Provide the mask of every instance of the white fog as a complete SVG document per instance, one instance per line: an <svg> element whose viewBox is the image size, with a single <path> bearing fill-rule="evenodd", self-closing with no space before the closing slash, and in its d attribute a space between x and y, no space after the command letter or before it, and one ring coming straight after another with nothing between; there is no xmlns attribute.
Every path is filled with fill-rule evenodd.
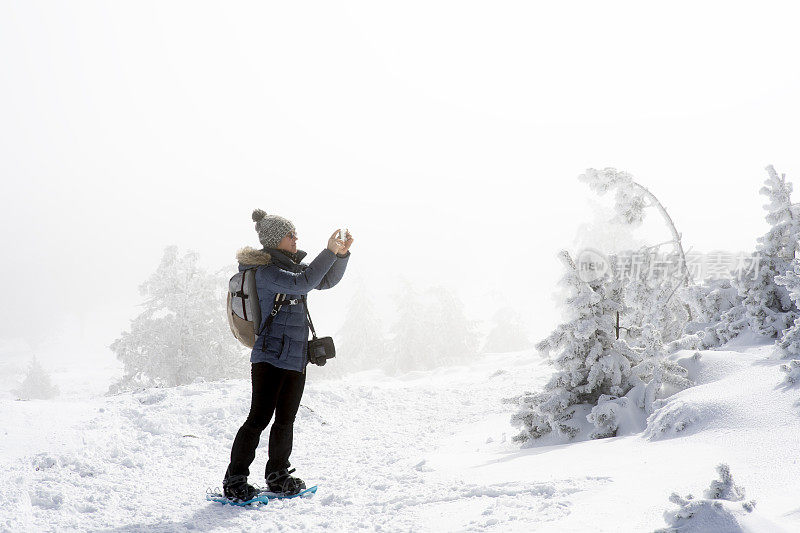
<svg viewBox="0 0 800 533"><path fill-rule="evenodd" d="M748 456L745 444L717 450L715 428L746 427L748 445L797 452L764 436L774 427L797 428L796 387L777 399L778 365L798 356L773 352L790 331L796 307L788 284L781 326L767 336L753 324L713 344L686 344L697 328L643 321L637 326L661 328L667 359L697 385L723 387L712 375L742 383L765 381L762 408L776 413L787 400L785 415L754 429L745 415L722 423L703 399L676 415L676 400L688 405L702 387L658 390L631 427L620 425L604 470L591 463L604 439L511 441L521 428L510 421L526 395L543 389L554 370L539 342L567 320L559 252L595 249L610 254L671 241L670 228L652 207L639 228L614 223L614 191L602 197L577 178L592 168L625 171L663 203L688 252L751 254L770 227L761 190L770 164L792 184L800 184L800 71L797 67L796 10L789 1L743 6L722 2L697 3L367 2L0 2L0 241L2 245L0 325L0 459L9 489L0 499L0 530L67 531L354 529L457 531L627 531L663 528L671 492L702 491L722 461L759 504L759 520L731 515L742 532L800 528L800 510L778 495L798 488L775 464ZM205 487L220 487L236 430L249 414L251 354L225 328L225 295L239 248L263 246L251 215L256 208L292 221L307 264L325 250L333 230L346 227L354 237L344 277L332 290L311 292L308 305L317 332L344 348L324 367L311 367L295 429L294 466L320 490L312 501L275 501L249 516L204 500ZM127 370L112 346L148 306L139 288L155 271L168 247L197 254L199 267L217 275L222 333L194 339L205 345L221 343L238 354L232 372L166 386L155 380L121 391L113 388ZM352 338L366 335L345 318L357 291L367 291L372 309L354 322L379 321L381 345L355 355ZM642 480L625 458L636 454L653 462L693 456L692 477L677 471ZM56 390L48 399L26 398L24 383L34 362ZM694 420L699 433L648 443L682 416ZM265 432L250 477L256 482L268 450ZM328 461L312 452L317 437L337 447ZM634 519L617 517L629 494L637 494ZM697 278L696 302L720 297ZM374 501L338 481L347 478L374 491ZM331 466L361 457L366 474ZM187 475L175 453L204 466ZM131 493L159 479L153 498ZM471 342L470 357L450 347ZM128 499L148 513L118 506ZM103 432L120 435L113 449ZM586 512L573 492L590 499ZM452 339L470 328L470 341ZM748 379L732 372L754 367ZM416 321L401 321L408 308Z"/></svg>

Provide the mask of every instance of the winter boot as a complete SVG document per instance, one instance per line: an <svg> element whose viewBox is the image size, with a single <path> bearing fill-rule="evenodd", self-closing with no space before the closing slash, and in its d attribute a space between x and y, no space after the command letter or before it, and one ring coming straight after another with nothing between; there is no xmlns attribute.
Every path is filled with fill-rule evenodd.
<svg viewBox="0 0 800 533"><path fill-rule="evenodd" d="M226 477L223 481L223 492L224 496L234 501L241 502L246 502L255 498L259 493L259 489L247 483L247 479L246 476L236 476Z"/></svg>
<svg viewBox="0 0 800 533"><path fill-rule="evenodd" d="M269 473L266 477L266 481L270 492L286 496L296 494L306 488L306 484L300 479L290 475L295 469L288 470L282 469L277 471Z"/></svg>

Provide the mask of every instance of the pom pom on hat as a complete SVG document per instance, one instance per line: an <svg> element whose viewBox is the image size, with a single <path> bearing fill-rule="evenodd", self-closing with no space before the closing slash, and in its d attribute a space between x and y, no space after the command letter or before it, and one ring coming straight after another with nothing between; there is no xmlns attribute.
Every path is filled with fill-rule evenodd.
<svg viewBox="0 0 800 533"><path fill-rule="evenodd" d="M252 219L254 222L258 222L262 220L267 214L266 212L261 209L255 209L252 213Z"/></svg>

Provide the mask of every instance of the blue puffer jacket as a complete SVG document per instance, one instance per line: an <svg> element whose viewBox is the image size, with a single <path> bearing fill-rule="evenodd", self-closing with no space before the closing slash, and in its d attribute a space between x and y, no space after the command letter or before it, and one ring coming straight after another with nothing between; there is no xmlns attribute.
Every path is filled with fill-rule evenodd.
<svg viewBox="0 0 800 533"><path fill-rule="evenodd" d="M277 294L285 294L286 300L297 299L297 305L284 304L275 317L268 331L257 337L251 356L251 363L266 362L280 368L303 372L307 363L307 346L309 330L305 307L300 298L314 289L328 289L336 285L343 277L350 254L340 257L326 248L310 264L302 263L306 253L300 250L295 254L296 262L283 252L275 249L258 250L244 247L237 255L240 271L257 266L255 279L263 319L259 331L263 330Z"/></svg>

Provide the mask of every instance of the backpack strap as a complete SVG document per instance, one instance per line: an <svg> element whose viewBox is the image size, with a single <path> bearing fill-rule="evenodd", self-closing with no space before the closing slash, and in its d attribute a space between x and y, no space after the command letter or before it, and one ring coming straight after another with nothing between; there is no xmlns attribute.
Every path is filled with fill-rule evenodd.
<svg viewBox="0 0 800 533"><path fill-rule="evenodd" d="M284 302L285 298L285 294L279 293L275 296L273 307L270 313L266 320L263 328L259 331L258 335L262 335L262 343L261 352L265 351L266 332L268 332L274 318L282 306Z"/></svg>
<svg viewBox="0 0 800 533"><path fill-rule="evenodd" d="M245 321L248 321L247 313L246 311L246 307L248 295L245 294L244 289L245 278L248 271L244 271L242 274L242 280L240 290L237 296L240 296L242 300L242 305L243 317Z"/></svg>

